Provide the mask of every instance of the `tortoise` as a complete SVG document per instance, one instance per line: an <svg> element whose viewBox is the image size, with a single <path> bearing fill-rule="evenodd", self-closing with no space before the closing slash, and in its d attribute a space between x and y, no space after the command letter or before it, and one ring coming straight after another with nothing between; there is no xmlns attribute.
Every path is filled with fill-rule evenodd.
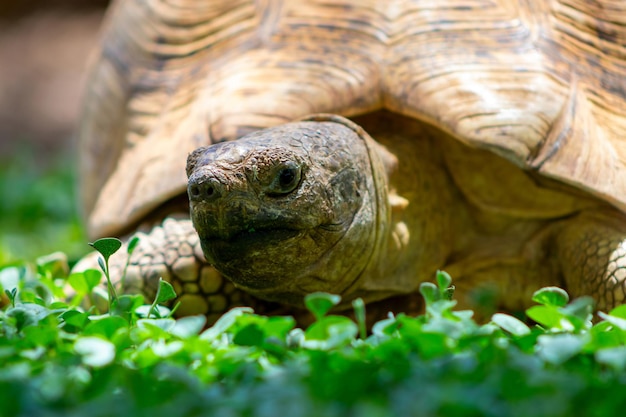
<svg viewBox="0 0 626 417"><path fill-rule="evenodd" d="M90 237L140 235L140 244L131 257L124 291L154 294L159 276L172 282L180 297L180 315L202 313L213 318L234 305L249 304L262 311L299 311L305 294L319 290L341 294L344 307L358 296L382 311L420 308L415 295L419 284L443 269L454 277L460 304L471 305L478 288L493 291L498 309L522 309L534 290L547 285L560 285L576 296L591 294L600 308L610 308L626 298L626 6L617 2L442 0L426 4L419 1L186 1L170 2L127 0L115 2L108 13L100 46L93 60L79 133L82 205ZM126 254L111 260L121 268Z"/></svg>

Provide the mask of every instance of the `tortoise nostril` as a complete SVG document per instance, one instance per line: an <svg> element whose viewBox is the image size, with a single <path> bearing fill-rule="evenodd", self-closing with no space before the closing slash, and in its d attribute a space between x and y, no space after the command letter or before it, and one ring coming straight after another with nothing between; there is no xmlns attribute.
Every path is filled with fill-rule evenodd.
<svg viewBox="0 0 626 417"><path fill-rule="evenodd" d="M221 194L220 189L220 185L215 179L209 178L193 178L193 177L189 180L188 189L188 193L190 200L195 201L209 201L217 199Z"/></svg>

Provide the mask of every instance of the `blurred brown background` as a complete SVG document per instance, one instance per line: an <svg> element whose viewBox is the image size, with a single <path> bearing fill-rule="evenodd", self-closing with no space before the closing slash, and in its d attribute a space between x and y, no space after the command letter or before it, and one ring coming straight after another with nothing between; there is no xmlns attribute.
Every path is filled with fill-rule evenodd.
<svg viewBox="0 0 626 417"><path fill-rule="evenodd" d="M16 152L31 151L38 157L55 154L71 147L71 139L80 109L81 88L84 72L89 55L98 38L98 31L108 0L0 0L0 155L6 157Z"/></svg>

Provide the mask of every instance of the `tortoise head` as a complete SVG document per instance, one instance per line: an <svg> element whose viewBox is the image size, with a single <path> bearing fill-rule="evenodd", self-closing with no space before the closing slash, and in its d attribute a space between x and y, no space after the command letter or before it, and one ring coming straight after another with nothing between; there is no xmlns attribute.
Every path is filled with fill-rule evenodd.
<svg viewBox="0 0 626 417"><path fill-rule="evenodd" d="M342 117L319 115L310 119L256 132L235 141L199 148L189 155L187 163L188 188L191 216L207 260L218 270L238 286L263 299L301 306L304 295L314 291L326 291L342 294L354 288L377 250L386 212L383 175L381 166L368 143L373 140L360 128Z"/></svg>

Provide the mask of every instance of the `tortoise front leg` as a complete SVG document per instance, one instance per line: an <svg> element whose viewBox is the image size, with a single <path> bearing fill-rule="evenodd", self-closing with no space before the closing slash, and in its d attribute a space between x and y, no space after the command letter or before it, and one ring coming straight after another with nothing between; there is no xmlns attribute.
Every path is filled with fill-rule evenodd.
<svg viewBox="0 0 626 417"><path fill-rule="evenodd" d="M109 259L109 264L112 281L120 293L143 294L149 302L154 299L160 277L172 284L178 296L176 301L181 301L180 307L176 312L176 316L185 316L195 314L206 314L209 323L214 322L221 314L235 306L250 306L260 313L266 313L278 307L274 304L262 301L238 289L205 261L197 235L188 216L183 214L175 214L167 217L160 223L153 225L144 225L135 235L140 239L131 256L126 273L122 282L123 271L128 258L127 251L128 240L125 240L123 247ZM97 268L97 253L92 253L78 263L76 269L81 270L88 268Z"/></svg>
<svg viewBox="0 0 626 417"><path fill-rule="evenodd" d="M626 219L621 213L608 212L604 213L583 213L564 222L564 226L556 236L556 245L557 253L568 291L574 296L589 295L595 297L597 309L606 311L626 301Z"/></svg>

